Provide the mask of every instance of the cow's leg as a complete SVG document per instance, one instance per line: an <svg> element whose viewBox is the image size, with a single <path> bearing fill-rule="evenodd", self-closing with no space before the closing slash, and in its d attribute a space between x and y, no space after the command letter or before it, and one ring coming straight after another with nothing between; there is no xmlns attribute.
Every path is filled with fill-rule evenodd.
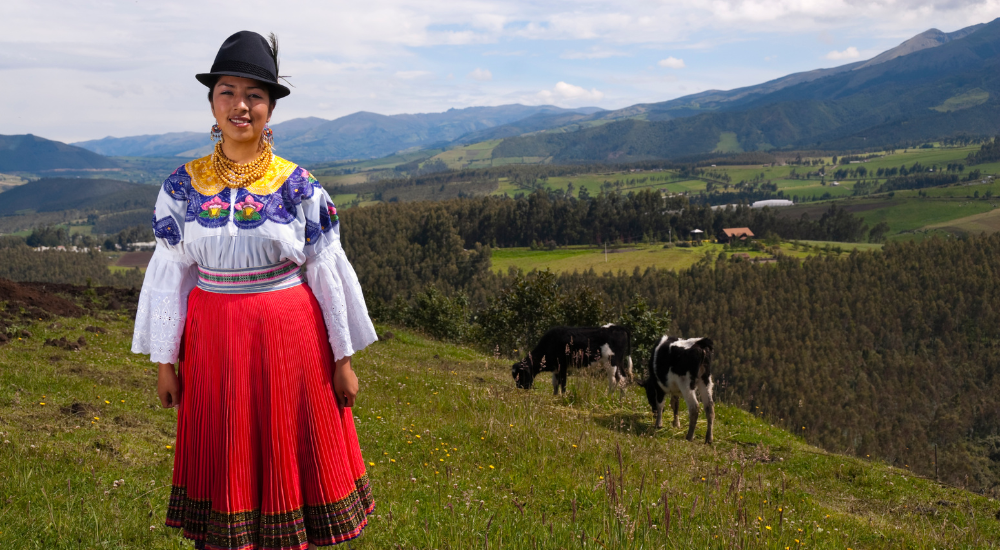
<svg viewBox="0 0 1000 550"><path fill-rule="evenodd" d="M559 370L558 368L553 371L552 375L553 395L558 395L559 391Z"/></svg>
<svg viewBox="0 0 1000 550"><path fill-rule="evenodd" d="M671 393L670 399L673 415L673 420L672 424L674 428L680 428L680 423L678 415L679 403L679 396L675 393Z"/></svg>
<svg viewBox="0 0 1000 550"><path fill-rule="evenodd" d="M603 360L608 378L608 385L609 383L608 392L609 396L613 394L614 390L618 383L618 370L613 361L607 360Z"/></svg>
<svg viewBox="0 0 1000 550"><path fill-rule="evenodd" d="M699 413L698 402L694 390L688 382L680 385L681 394L687 404L689 413L689 429L686 438L688 441L692 440L694 434Z"/></svg>
<svg viewBox="0 0 1000 550"><path fill-rule="evenodd" d="M711 445L713 441L714 411L714 402L712 394L713 390L713 384L711 376L707 376L707 382L704 380L699 380L697 389L701 400L704 404L707 422L706 443Z"/></svg>
<svg viewBox="0 0 1000 550"><path fill-rule="evenodd" d="M561 390L562 394L566 395L566 389L568 374L568 365L562 366L561 373L560 382Z"/></svg>
<svg viewBox="0 0 1000 550"><path fill-rule="evenodd" d="M661 399L658 403L655 412L655 429L662 429L662 419L665 400Z"/></svg>

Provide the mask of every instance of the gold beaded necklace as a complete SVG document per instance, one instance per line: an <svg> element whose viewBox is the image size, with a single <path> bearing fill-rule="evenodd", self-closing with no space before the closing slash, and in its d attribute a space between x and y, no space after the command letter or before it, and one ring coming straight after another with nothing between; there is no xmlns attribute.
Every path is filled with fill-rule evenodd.
<svg viewBox="0 0 1000 550"><path fill-rule="evenodd" d="M271 145L264 140L262 151L259 156L247 164L239 164L226 157L223 151L221 142L216 143L212 158L212 166L217 175L228 188L242 188L263 178L266 174L274 158Z"/></svg>

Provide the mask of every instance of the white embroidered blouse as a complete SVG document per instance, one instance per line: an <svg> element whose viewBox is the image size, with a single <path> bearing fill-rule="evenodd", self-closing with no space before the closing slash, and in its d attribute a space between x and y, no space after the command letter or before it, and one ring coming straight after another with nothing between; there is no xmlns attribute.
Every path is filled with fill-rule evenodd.
<svg viewBox="0 0 1000 550"><path fill-rule="evenodd" d="M185 320L188 295L198 281L197 265L215 269L241 269L261 267L289 261L305 266L306 281L320 304L334 356L338 359L352 355L378 339L368 313L358 279L341 246L338 215L329 195L307 171L276 156L265 177L246 188L229 189L215 175L209 156L182 165L163 183L154 210L153 227L157 245L147 269L139 300L132 345L133 353L149 354L152 362L173 363L177 361Z"/></svg>

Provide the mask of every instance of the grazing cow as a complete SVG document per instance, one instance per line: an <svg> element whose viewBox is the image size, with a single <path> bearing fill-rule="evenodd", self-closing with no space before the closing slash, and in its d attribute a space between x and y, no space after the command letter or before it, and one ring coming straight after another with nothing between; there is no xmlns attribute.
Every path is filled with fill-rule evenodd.
<svg viewBox="0 0 1000 550"><path fill-rule="evenodd" d="M652 352L648 378L643 384L650 405L655 416L655 428L661 429L665 395L670 392L674 418L673 423L674 427L680 427L678 416L678 396L682 396L688 405L689 415L689 427L687 439L692 441L698 416L698 398L695 392L696 388L704 405L707 418L706 443L711 444L713 440L714 406L712 393L711 360L713 353L713 342L707 338L695 338L685 339L663 336Z"/></svg>
<svg viewBox="0 0 1000 550"><path fill-rule="evenodd" d="M530 389L537 374L542 371L554 371L553 380L554 394L558 394L560 389L565 393L568 367L572 364L581 367L600 361L606 364L609 380L609 393L632 377L631 344L631 332L624 327L609 324L601 327L555 327L546 332L532 351L522 360L512 365L512 375L518 388Z"/></svg>

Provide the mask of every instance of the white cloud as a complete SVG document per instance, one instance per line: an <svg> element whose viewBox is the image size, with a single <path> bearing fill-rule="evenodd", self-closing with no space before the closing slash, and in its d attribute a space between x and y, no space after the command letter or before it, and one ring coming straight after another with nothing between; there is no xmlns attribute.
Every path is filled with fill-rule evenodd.
<svg viewBox="0 0 1000 550"><path fill-rule="evenodd" d="M434 74L428 71L418 70L410 70L406 71L398 71L393 74L397 78L407 80L417 79L427 77Z"/></svg>
<svg viewBox="0 0 1000 550"><path fill-rule="evenodd" d="M467 76L472 79L479 81L491 81L493 78L491 71L479 68L477 68L471 72Z"/></svg>
<svg viewBox="0 0 1000 550"><path fill-rule="evenodd" d="M0 134L33 133L54 139L69 140L198 129L211 124L202 87L192 76L209 68L220 43L235 30L275 31L282 40L282 70L296 87L280 104L275 122L301 116L339 117L358 110L391 113L444 111L448 108L527 101L597 102L622 107L644 100L660 101L689 90L751 85L793 70L808 70L829 37L852 44L839 59L865 58L929 28L948 31L1000 17L1000 0L713 0L707 3L636 0L454 0L448 3L413 0L371 0L355 3L292 0L277 11L265 0L165 0L158 2L102 0L100 11L85 3L59 0L1 1L0 76L5 82L30 82L34 85L8 88L0 105ZM610 83L613 73L637 73L666 53L694 49L722 52L724 44L742 40L757 61L778 49L754 50L754 45L778 37L799 39L809 54L781 56L782 63L746 67L747 73L735 72L724 57L699 60L681 72L685 79L673 86ZM483 61L481 56L492 56L487 65L517 77L480 87L472 77L460 78ZM594 64L583 74L580 62L559 62L558 58L581 60L619 58L621 63ZM158 96L158 117L148 117L150 96ZM61 93L68 81L82 89L79 95ZM653 66L651 80L673 72ZM663 51L655 57L634 54L638 49ZM604 91L565 84L583 81ZM564 87L548 88L558 80Z"/></svg>
<svg viewBox="0 0 1000 550"><path fill-rule="evenodd" d="M666 58L659 61L658 64L660 67L667 68L678 69L683 68L686 66L683 60L671 56Z"/></svg>
<svg viewBox="0 0 1000 550"><path fill-rule="evenodd" d="M481 54L484 56L523 56L528 54L528 52L524 50L510 51L503 51L496 50L492 51L488 51Z"/></svg>
<svg viewBox="0 0 1000 550"><path fill-rule="evenodd" d="M836 60L855 59L860 57L860 51L855 47L851 46L842 51L837 51L835 50L828 53L824 58L831 60Z"/></svg>
<svg viewBox="0 0 1000 550"><path fill-rule="evenodd" d="M596 89L586 90L588 89L561 81L556 84L552 90L543 90L538 93L537 97L544 102L558 104L586 102L592 102L601 100L605 95Z"/></svg>
<svg viewBox="0 0 1000 550"><path fill-rule="evenodd" d="M618 57L627 56L628 54L619 50L604 48L599 46L595 46L586 51L568 51L559 56L564 59L604 59L614 57Z"/></svg>

